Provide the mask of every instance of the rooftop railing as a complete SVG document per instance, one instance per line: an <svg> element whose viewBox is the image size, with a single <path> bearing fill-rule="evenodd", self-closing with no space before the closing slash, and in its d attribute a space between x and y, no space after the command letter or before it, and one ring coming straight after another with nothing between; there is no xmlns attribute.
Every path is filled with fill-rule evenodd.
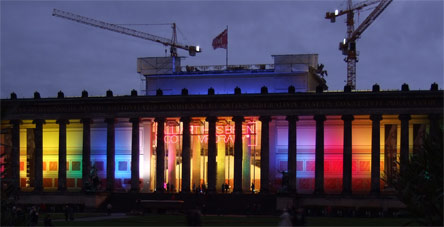
<svg viewBox="0 0 444 227"><path fill-rule="evenodd" d="M227 72L234 71L250 71L254 70L261 71L267 71L274 70L274 64L243 64L241 65L216 65L194 66L182 66L181 68L181 72L191 73L196 72L201 72L220 71L229 71Z"/></svg>

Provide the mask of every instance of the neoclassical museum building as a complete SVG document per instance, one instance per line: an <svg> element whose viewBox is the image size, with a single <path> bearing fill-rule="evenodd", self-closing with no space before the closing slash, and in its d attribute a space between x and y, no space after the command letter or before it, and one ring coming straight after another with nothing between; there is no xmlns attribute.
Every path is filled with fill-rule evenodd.
<svg viewBox="0 0 444 227"><path fill-rule="evenodd" d="M436 132L442 124L443 112L443 91L434 83L429 90L413 91L405 83L397 90L385 91L375 84L371 90L356 91L347 86L341 91L328 91L324 80L316 71L317 55L275 55L273 65L199 66L180 66L180 58L139 58L138 71L147 83L142 95L133 90L128 96L114 96L111 90L102 97L92 97L84 90L79 97L65 97L62 91L53 97L42 98L37 91L31 98L19 98L13 93L10 98L1 100L1 146L4 176L13 187L26 191L81 191L90 180L91 172L96 170L100 182L99 191L119 192L136 191L142 193L165 192L192 192L198 189L221 194L225 185L228 192L247 193L274 193L285 192L303 194L348 194L379 193L389 186L392 175L409 163L409 157L423 143L423 135Z"/></svg>

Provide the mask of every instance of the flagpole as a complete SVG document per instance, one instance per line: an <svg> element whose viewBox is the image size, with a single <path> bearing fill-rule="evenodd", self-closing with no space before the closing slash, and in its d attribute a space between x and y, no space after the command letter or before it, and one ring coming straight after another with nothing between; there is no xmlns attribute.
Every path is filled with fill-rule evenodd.
<svg viewBox="0 0 444 227"><path fill-rule="evenodd" d="M228 24L226 30L227 28L227 41L226 56L226 70L228 70Z"/></svg>

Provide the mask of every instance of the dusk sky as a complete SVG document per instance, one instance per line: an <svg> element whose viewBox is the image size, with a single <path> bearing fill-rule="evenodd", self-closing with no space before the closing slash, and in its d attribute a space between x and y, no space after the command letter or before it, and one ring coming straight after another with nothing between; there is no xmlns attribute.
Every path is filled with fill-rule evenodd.
<svg viewBox="0 0 444 227"><path fill-rule="evenodd" d="M191 58L186 51L179 50L179 55L186 56L181 65L225 65L225 50L212 48L211 41L228 26L229 64L273 64L271 55L316 53L328 72L327 83L329 90L342 90L346 79L346 64L343 60L345 56L338 50L338 44L346 35L345 16L339 17L334 24L324 18L326 12L346 8L346 0L314 1L288 1L1 1L1 98L9 98L10 92L15 92L19 98L32 98L35 91L39 91L42 97L55 97L60 89L68 96L80 96L83 89L91 95L103 97L109 88L117 95L128 95L132 89L141 90L140 76L136 71L136 61L138 57L148 57L165 56L165 47L160 44L93 27L52 16L54 8L115 24L150 24L175 22L179 29L178 36L179 42L194 45L200 45L203 52ZM443 89L444 62L443 55L443 0L427 1L395 0L388 7L364 33L357 43L357 48L360 54L357 66L357 90L368 90L377 82L383 90L400 89L403 83L409 84L411 89L428 90L434 81ZM167 26L132 26L131 28L167 38L171 38L171 28ZM370 11L360 13L359 22L363 21Z"/></svg>

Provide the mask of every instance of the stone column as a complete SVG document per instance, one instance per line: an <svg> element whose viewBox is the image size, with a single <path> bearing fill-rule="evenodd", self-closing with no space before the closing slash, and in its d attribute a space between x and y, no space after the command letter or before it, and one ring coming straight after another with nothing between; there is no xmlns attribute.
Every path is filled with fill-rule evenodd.
<svg viewBox="0 0 444 227"><path fill-rule="evenodd" d="M66 179L67 175L66 170L67 150L66 145L66 125L69 124L69 120L65 119L60 119L55 122L60 125L59 126L59 156L58 163L59 161L58 178L58 190L62 192L67 190Z"/></svg>
<svg viewBox="0 0 444 227"><path fill-rule="evenodd" d="M113 118L108 118L104 121L107 123L107 171L106 190L110 192L114 191L115 173L115 124L116 120Z"/></svg>
<svg viewBox="0 0 444 227"><path fill-rule="evenodd" d="M45 124L45 120L39 119L37 119L32 122L36 125L35 132L35 165L34 163L35 171L35 185L34 190L35 192L39 192L43 191L43 138L43 124Z"/></svg>
<svg viewBox="0 0 444 227"><path fill-rule="evenodd" d="M207 170L208 176L207 174L208 180L208 191L211 192L215 192L216 190L216 169L217 171L216 160L217 149L216 138L216 125L217 117L207 117L205 121L209 122L208 141L208 166Z"/></svg>
<svg viewBox="0 0 444 227"><path fill-rule="evenodd" d="M296 185L296 179L297 159L296 154L297 156L297 139L296 122L298 121L298 117L296 116L287 116L288 126L288 171L289 183L288 187L289 193L295 193L297 192Z"/></svg>
<svg viewBox="0 0 444 227"><path fill-rule="evenodd" d="M139 192L140 188L140 182L139 184L140 179L139 174L139 160L140 150L139 152L140 146L139 140L140 136L140 130L139 126L140 120L139 118L130 118L130 120L129 120L132 124L132 133L131 154L131 191L138 192Z"/></svg>
<svg viewBox="0 0 444 227"><path fill-rule="evenodd" d="M13 181L13 185L14 189L20 189L20 124L22 124L22 120L12 120L11 119L10 124L12 124L12 136L11 141L12 139L11 160L11 166L12 170L11 175Z"/></svg>
<svg viewBox="0 0 444 227"><path fill-rule="evenodd" d="M271 120L270 116L262 116L258 119L261 121L261 176L260 174L261 180L261 188L260 192L263 193L269 193L269 161L269 124Z"/></svg>
<svg viewBox="0 0 444 227"><path fill-rule="evenodd" d="M176 143L174 143L172 139L175 138L179 141L179 136L176 134L180 134L178 125L177 121L175 119L173 120L167 120L166 125L167 129L164 131L168 134L164 137L166 138L169 137L169 139L165 139L166 143L165 145L166 147L166 155L167 159L166 164L167 165L166 178L168 179L167 184L167 189L170 192L174 192L181 187L176 183L176 172L177 154L177 150ZM169 185L169 189L168 188Z"/></svg>
<svg viewBox="0 0 444 227"><path fill-rule="evenodd" d="M324 122L326 119L325 115L315 115L314 118L316 122L316 138L315 159L315 193L318 194L323 194L324 192Z"/></svg>
<svg viewBox="0 0 444 227"><path fill-rule="evenodd" d="M164 139L164 130L165 118L161 117L156 117L154 122L157 122L157 133L156 162L156 192L160 193L165 191L164 185L165 179L165 160Z"/></svg>
<svg viewBox="0 0 444 227"><path fill-rule="evenodd" d="M353 115L344 115L343 114L342 119L344 121L343 144L343 184L342 193L345 194L351 194L352 190L352 122L354 119Z"/></svg>
<svg viewBox="0 0 444 227"><path fill-rule="evenodd" d="M374 194L379 194L380 190L380 121L382 120L382 116L379 114L374 114L369 117L372 121L372 134L371 155L371 193Z"/></svg>
<svg viewBox="0 0 444 227"><path fill-rule="evenodd" d="M191 181L190 174L190 150L191 152L190 145L191 140L190 131L190 117L181 117L180 121L182 121L183 125L183 135L182 142L182 192L189 193L190 191L190 179Z"/></svg>
<svg viewBox="0 0 444 227"><path fill-rule="evenodd" d="M235 133L234 156L234 187L233 192L238 192L238 193L242 192L242 155L243 151L242 130L242 124L244 120L244 116L236 116L232 118L235 123Z"/></svg>
<svg viewBox="0 0 444 227"><path fill-rule="evenodd" d="M401 125L400 152L400 174L403 175L405 174L406 168L409 162L409 120L411 119L410 115L406 114L402 114L398 116L400 121L401 121Z"/></svg>
<svg viewBox="0 0 444 227"><path fill-rule="evenodd" d="M83 134L82 155L82 174L83 190L85 191L87 190L87 186L86 182L89 182L89 185L93 185L90 178L91 160L91 145L90 132L91 134L90 128L92 121L92 120L88 118L83 118L85 119L81 119L81 121L83 125Z"/></svg>

